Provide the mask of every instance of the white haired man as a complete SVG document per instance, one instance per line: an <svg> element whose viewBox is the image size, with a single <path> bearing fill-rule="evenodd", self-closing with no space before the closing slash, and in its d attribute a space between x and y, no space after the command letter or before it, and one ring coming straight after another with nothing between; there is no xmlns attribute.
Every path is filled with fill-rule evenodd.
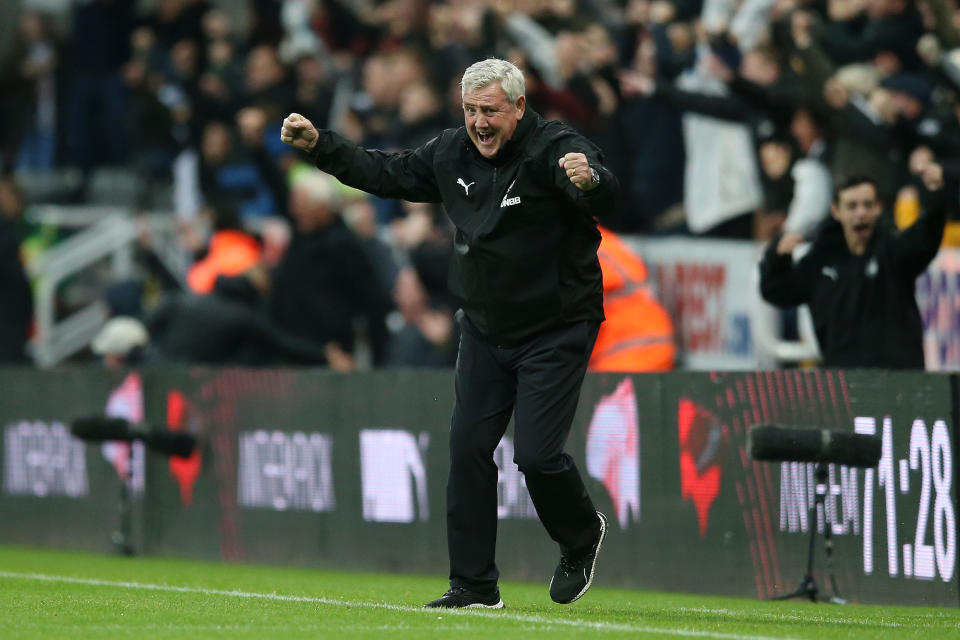
<svg viewBox="0 0 960 640"><path fill-rule="evenodd" d="M611 208L620 187L614 175L602 165L602 152L566 124L544 120L526 105L523 73L507 60L489 59L471 65L462 76L463 127L446 130L419 148L398 153L364 150L338 134L316 128L300 114L291 114L283 123L281 140L309 153L316 166L352 186L382 196L421 202L442 202L456 229L448 284L462 306L457 315L462 329L455 381L456 399L451 423L447 513L451 589L426 607L502 608L495 555L497 520L497 469L492 456L513 414L515 425L515 457L543 525L562 553L550 585L551 599L565 605L581 597L592 583L597 555L606 532L606 518L595 510L572 458L563 449L573 421L585 369L603 316L601 271L597 256L600 237L594 216Z"/></svg>

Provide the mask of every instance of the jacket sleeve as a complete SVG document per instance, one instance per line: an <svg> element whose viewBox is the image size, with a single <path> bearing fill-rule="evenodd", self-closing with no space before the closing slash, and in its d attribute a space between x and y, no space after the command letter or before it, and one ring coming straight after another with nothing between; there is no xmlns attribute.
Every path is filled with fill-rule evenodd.
<svg viewBox="0 0 960 640"><path fill-rule="evenodd" d="M942 240L946 218L946 186L934 192L921 188L922 213L912 225L899 233L893 241L894 260L898 270L914 279L922 273L937 254Z"/></svg>
<svg viewBox="0 0 960 640"><path fill-rule="evenodd" d="M440 137L433 139L416 149L397 152L364 149L338 133L328 130L318 130L319 136L316 147L307 155L316 167L340 179L345 184L383 198L399 198L414 202L440 202L441 198L433 167L433 160Z"/></svg>
<svg viewBox="0 0 960 640"><path fill-rule="evenodd" d="M747 122L753 114L753 109L743 100L739 96L731 95L714 95L693 91L687 91L665 83L657 82L652 98L658 101L684 111L689 111L732 122Z"/></svg>
<svg viewBox="0 0 960 640"><path fill-rule="evenodd" d="M789 207L784 227L785 231L807 234L816 228L819 223L829 214L831 201L831 178L828 168L817 159L801 158L795 162L790 174L794 180L794 195Z"/></svg>
<svg viewBox="0 0 960 640"><path fill-rule="evenodd" d="M777 248L781 235L777 235L770 242L764 252L760 265L760 291L763 298L768 302L780 307L792 307L807 303L810 293L808 285L810 278L804 276L805 267L809 258L809 254L795 266L792 255L781 255L777 253Z"/></svg>
<svg viewBox="0 0 960 640"><path fill-rule="evenodd" d="M610 213L614 205L620 189L618 178L603 164L603 155L599 148L581 135L572 132L559 136L550 147L545 162L550 163L554 183L573 203L578 209L592 216L597 216ZM600 178L598 186L588 191L582 191L571 182L564 169L559 166L559 159L568 153L584 153L591 168L596 170Z"/></svg>

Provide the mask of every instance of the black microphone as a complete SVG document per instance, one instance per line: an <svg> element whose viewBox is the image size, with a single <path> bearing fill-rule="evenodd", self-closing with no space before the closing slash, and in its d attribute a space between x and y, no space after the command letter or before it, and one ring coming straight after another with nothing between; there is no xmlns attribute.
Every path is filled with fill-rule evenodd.
<svg viewBox="0 0 960 640"><path fill-rule="evenodd" d="M133 424L125 419L99 415L81 417L71 421L71 432L75 437L89 441L142 441L152 451L166 456L190 457L196 445L196 439L193 435L161 429L144 424Z"/></svg>
<svg viewBox="0 0 960 640"><path fill-rule="evenodd" d="M191 455L196 445L196 438L190 434L153 427L149 427L143 423L138 425L131 425L131 430L137 438L143 440L147 447L159 454L186 458Z"/></svg>
<svg viewBox="0 0 960 640"><path fill-rule="evenodd" d="M803 428L789 428L772 425L757 425L750 428L747 435L747 450L751 458L758 461L783 462L818 462L840 464L853 467L875 467L882 454L882 442L880 436L837 431Z"/></svg>
<svg viewBox="0 0 960 640"><path fill-rule="evenodd" d="M86 416L72 420L70 430L74 436L83 440L98 441L129 441L133 439L130 434L130 422L124 419L105 416Z"/></svg>

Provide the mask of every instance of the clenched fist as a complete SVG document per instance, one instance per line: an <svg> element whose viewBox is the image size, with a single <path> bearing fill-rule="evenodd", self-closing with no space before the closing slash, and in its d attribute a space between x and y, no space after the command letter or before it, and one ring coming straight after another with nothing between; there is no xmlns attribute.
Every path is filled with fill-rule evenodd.
<svg viewBox="0 0 960 640"><path fill-rule="evenodd" d="M310 121L301 115L296 113L291 113L283 122L281 133L281 141L303 151L311 151L317 143L318 137L318 131Z"/></svg>
<svg viewBox="0 0 960 640"><path fill-rule="evenodd" d="M581 153L568 153L561 157L558 162L559 166L565 170L567 176L574 185L579 189L583 191L588 191L596 187L599 183L598 178L595 178L595 171L591 169L588 161L585 155Z"/></svg>
<svg viewBox="0 0 960 640"><path fill-rule="evenodd" d="M794 232L785 232L779 240L777 247L777 255L786 255L791 254L796 248L805 241L801 234Z"/></svg>

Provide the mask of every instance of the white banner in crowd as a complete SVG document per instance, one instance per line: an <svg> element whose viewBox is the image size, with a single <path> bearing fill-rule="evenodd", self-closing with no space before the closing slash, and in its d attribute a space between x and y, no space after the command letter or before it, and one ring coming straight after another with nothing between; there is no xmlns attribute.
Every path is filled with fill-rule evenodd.
<svg viewBox="0 0 960 640"><path fill-rule="evenodd" d="M757 290L754 270L761 248L753 243L713 240L699 240L686 237L646 240L631 238L630 242L648 264L651 284L656 295L674 320L680 354L679 368L697 370L745 370L757 368L759 362L751 329L749 297Z"/></svg>

